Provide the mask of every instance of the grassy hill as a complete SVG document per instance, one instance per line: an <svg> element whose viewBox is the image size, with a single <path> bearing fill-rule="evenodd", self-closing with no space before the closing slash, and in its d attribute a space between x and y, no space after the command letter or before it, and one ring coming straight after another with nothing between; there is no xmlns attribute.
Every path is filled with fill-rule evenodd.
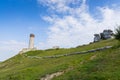
<svg viewBox="0 0 120 80"><path fill-rule="evenodd" d="M79 46L75 48L66 49L52 50L54 49L44 50L32 51L25 53L21 55L19 54L1 63L0 64L0 80L39 80L49 74L52 74L58 72L64 72L59 76L57 76L52 79L53 80L120 80L120 46L119 46L117 41L113 39L109 40L106 40L91 44L87 45ZM91 49L100 48L98 47L103 47L105 46L114 46L110 49L105 49L107 50L93 52L91 53L74 55L68 56L64 56L57 58L35 58L35 56L38 57L52 56L72 53L77 52L86 51Z"/></svg>

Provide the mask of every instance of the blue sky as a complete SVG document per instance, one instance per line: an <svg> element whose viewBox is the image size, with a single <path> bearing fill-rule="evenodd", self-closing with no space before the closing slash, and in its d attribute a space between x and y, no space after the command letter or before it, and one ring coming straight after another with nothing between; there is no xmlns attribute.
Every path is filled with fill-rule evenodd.
<svg viewBox="0 0 120 80"><path fill-rule="evenodd" d="M53 46L58 46L67 48L72 47L74 47L78 45L86 44L92 41L93 41L93 34L96 33L102 32L102 30L106 29L110 29L114 30L115 26L120 24L120 1L118 0L0 0L0 37L1 35L0 42L0 61L6 60L7 59L15 55L23 48L28 47L29 37L29 33L34 33L36 37L35 38L35 46L39 49L45 49L50 48Z"/></svg>
<svg viewBox="0 0 120 80"><path fill-rule="evenodd" d="M20 41L25 41L26 36L30 34L31 33L35 33L37 36L37 34L42 35L44 35L42 34L46 32L44 32L47 27L47 24L39 17L44 14L44 12L43 8L38 5L37 6L37 1L31 0L33 1L27 0L1 0L0 3L0 26L2 31L1 32L0 36L4 36L4 37L0 39L3 41L10 40L14 39ZM31 28L35 27L34 28L34 29ZM43 12L40 11L42 10ZM24 39L21 39L22 38Z"/></svg>

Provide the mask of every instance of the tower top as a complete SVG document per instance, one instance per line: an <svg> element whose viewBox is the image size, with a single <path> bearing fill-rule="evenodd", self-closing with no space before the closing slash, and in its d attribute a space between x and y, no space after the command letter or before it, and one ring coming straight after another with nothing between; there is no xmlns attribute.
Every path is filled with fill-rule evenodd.
<svg viewBox="0 0 120 80"><path fill-rule="evenodd" d="M35 35L34 34L30 34L30 37L35 37Z"/></svg>

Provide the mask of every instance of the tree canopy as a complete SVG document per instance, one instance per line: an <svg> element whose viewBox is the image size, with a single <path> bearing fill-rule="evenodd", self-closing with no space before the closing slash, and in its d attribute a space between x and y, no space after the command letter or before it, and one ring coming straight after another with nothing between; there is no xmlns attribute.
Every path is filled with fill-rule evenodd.
<svg viewBox="0 0 120 80"><path fill-rule="evenodd" d="M115 35L115 39L116 39L120 41L120 27L119 25L117 29L116 27Z"/></svg>

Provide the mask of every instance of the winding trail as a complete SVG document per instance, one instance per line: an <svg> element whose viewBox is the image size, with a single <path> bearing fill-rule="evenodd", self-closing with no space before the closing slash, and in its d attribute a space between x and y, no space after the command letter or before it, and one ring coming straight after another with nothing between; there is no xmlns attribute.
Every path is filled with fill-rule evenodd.
<svg viewBox="0 0 120 80"><path fill-rule="evenodd" d="M32 58L42 59L51 58L57 58L65 56L69 56L81 54L91 53L94 52L101 51L112 48L112 46L104 46L104 47L93 49L86 51L76 52L65 54L60 55L46 56L41 57L35 56L29 56L26 54L21 54L24 55L25 57ZM48 74L44 77L40 78L40 80L49 80L53 79L53 78L61 75L65 73L66 72L70 71L70 70L74 68L69 68L63 71L55 72L57 73ZM91 55L90 60L93 60L96 56L96 54L92 56ZM79 64L83 64L85 62L83 61Z"/></svg>
<svg viewBox="0 0 120 80"><path fill-rule="evenodd" d="M51 74L47 75L44 77L39 80L50 80L54 78L55 77L62 75L64 72L58 72Z"/></svg>
<svg viewBox="0 0 120 80"><path fill-rule="evenodd" d="M48 74L44 77L43 77L39 80L51 80L55 77L57 77L65 73L66 72L67 72L73 69L74 68L69 68L63 71L55 72L57 73ZM91 60L95 59L97 55L96 54L92 56L91 56L89 60ZM83 61L79 64L83 64L85 62Z"/></svg>
<svg viewBox="0 0 120 80"><path fill-rule="evenodd" d="M68 69L54 73L50 74L48 74L44 77L43 77L39 80L51 80L55 77L57 77L65 73L66 72L67 72L73 69L74 68L68 68Z"/></svg>

